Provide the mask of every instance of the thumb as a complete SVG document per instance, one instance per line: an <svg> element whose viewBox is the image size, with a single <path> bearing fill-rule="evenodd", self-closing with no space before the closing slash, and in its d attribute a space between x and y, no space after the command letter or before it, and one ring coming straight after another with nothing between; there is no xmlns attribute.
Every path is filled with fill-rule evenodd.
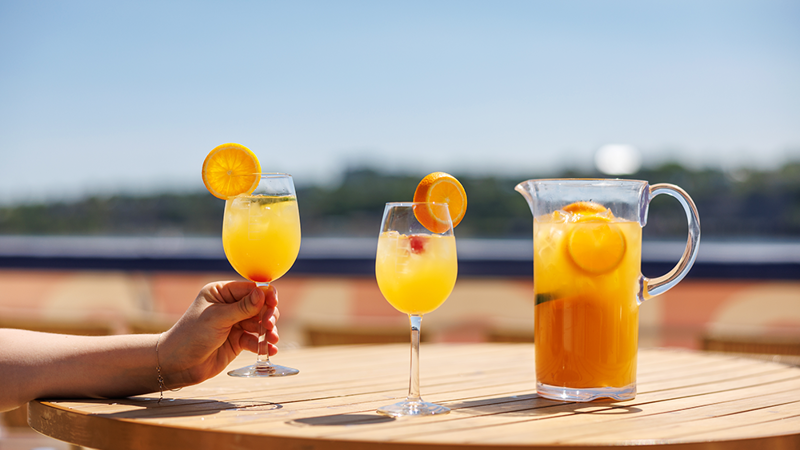
<svg viewBox="0 0 800 450"><path fill-rule="evenodd" d="M234 303L225 305L224 321L229 325L232 325L246 319L248 319L258 314L262 309L264 305L266 296L262 290L256 286L250 293Z"/></svg>

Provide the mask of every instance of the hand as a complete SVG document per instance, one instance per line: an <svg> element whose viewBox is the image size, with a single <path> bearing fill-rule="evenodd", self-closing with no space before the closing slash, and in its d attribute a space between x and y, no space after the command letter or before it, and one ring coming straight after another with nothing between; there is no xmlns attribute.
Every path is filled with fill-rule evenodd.
<svg viewBox="0 0 800 450"><path fill-rule="evenodd" d="M279 316L277 293L273 287L259 287L254 282L240 281L210 283L205 286L178 322L160 338L158 356L165 382L165 387L170 389L198 383L218 374L243 350L258 352L258 341L259 323L262 317L270 356L278 353L275 345L279 339L275 322Z"/></svg>

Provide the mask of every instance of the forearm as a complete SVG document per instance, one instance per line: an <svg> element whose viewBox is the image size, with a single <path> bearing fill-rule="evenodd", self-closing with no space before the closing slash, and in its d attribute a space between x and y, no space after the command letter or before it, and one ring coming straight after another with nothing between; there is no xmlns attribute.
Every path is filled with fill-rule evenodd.
<svg viewBox="0 0 800 450"><path fill-rule="evenodd" d="M117 397L158 391L156 347L157 335L129 335L94 337L48 334L20 330L0 329L0 378L3 384L0 395L0 411L12 408L36 398L51 397Z"/></svg>
<svg viewBox="0 0 800 450"><path fill-rule="evenodd" d="M259 288L252 282L234 281L211 283L206 285L178 322L159 339L159 335L127 335L94 337L51 334L12 329L0 329L0 411L10 409L37 398L96 397L119 397L147 393L199 383L222 372L243 349L254 351L258 348L255 335L264 315L269 318L266 324L268 341L273 344L279 340L274 326L278 316L276 291L272 288ZM164 385L159 385L157 368L160 364ZM271 345L268 352L273 355L277 350Z"/></svg>

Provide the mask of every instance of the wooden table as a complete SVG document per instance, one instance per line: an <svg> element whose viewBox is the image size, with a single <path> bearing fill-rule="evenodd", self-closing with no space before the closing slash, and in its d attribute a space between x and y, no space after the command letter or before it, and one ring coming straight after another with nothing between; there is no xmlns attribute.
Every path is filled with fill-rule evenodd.
<svg viewBox="0 0 800 450"><path fill-rule="evenodd" d="M621 402L563 403L540 398L535 393L532 344L423 344L421 351L422 398L451 407L452 413L432 417L393 419L377 415L375 409L405 397L408 384L409 349L407 345L380 345L307 348L279 353L276 362L301 369L299 376L271 379L239 379L222 374L199 385L165 393L165 399L159 406L156 395L110 400L40 400L29 403L29 422L34 429L53 438L96 449L226 449L233 448L286 449L365 449L370 448L443 450L459 448L478 449L579 449L627 445L651 448L703 449L800 448L800 367L728 355L664 349L640 350L639 393L634 400ZM254 355L244 353L232 366L250 363Z"/></svg>

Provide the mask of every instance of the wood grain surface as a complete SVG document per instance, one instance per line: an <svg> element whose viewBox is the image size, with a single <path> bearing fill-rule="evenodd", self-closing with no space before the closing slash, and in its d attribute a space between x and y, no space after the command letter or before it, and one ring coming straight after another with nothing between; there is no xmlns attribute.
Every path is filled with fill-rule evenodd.
<svg viewBox="0 0 800 450"><path fill-rule="evenodd" d="M240 379L222 374L199 385L165 393L164 401L157 403L158 394L111 400L40 400L29 403L29 423L36 431L68 442L96 449L208 449L233 448L329 449L406 448L440 450L460 448L477 449L580 449L634 445L643 448L707 449L800 448L800 368L774 362L729 355L682 350L650 349L639 351L638 394L634 400L622 402L563 403L540 398L535 393L533 344L423 344L421 350L421 382L423 399L449 406L451 413L441 416L393 419L376 414L375 409L405 397L408 387L409 345L391 344L308 348L278 353L274 362L298 368L302 373L292 377L268 379ZM242 354L231 367L249 364L255 358L252 354Z"/></svg>

